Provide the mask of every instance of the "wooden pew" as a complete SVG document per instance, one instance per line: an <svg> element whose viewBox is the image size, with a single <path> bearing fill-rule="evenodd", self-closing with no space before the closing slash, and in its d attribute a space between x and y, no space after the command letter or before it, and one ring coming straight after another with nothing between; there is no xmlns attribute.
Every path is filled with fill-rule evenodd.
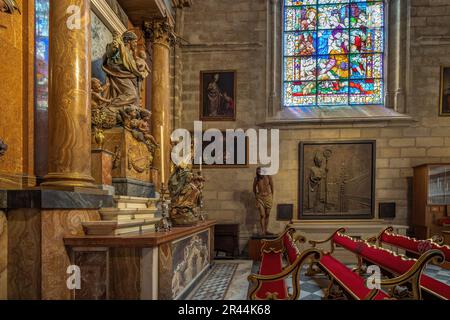
<svg viewBox="0 0 450 320"><path fill-rule="evenodd" d="M394 234L394 227L389 227L380 232L378 236L366 240L371 243L377 243L378 247L382 247L384 243L385 244L402 249L415 255L415 256L419 256L424 253L430 250L434 249L442 251L445 257L445 261L443 265L446 269L450 269L450 246L446 245L442 245L442 241L436 241L436 239L419 240L402 235Z"/></svg>
<svg viewBox="0 0 450 320"><path fill-rule="evenodd" d="M392 279L381 281L381 286L389 288L389 292L388 297L393 298L394 296L393 288L397 286L409 284L412 292L412 298L418 300L422 300L422 290L429 292L442 299L448 299L450 295L450 287L443 283L429 277L423 274L424 269L429 262L437 260L441 262L445 259L442 252L438 250L431 250L422 255L418 260L406 258L395 254L383 248L379 248L365 241L352 238L344 234L345 229L341 228L332 234L329 238L322 241L309 241L314 249L318 244L331 243L331 251L323 253L321 260L312 263L308 273L313 275L314 271L313 264L317 265L320 269L325 271L332 279L329 290L334 283L336 283L355 299L387 299L380 293L371 292L369 295L367 289L363 291L362 281L350 273L357 274L361 269L363 260L367 261L399 277ZM338 245L355 254L358 259L358 268L352 271L344 265L331 256L337 244Z"/></svg>
<svg viewBox="0 0 450 320"><path fill-rule="evenodd" d="M262 258L259 273L250 275L248 278L252 286L248 294L248 300L298 300L300 295L300 274L303 265L307 258L312 257L315 259L320 259L320 251L313 249L307 250L300 254L294 242L306 242L305 238L301 236L294 237L295 229L289 228L275 240L263 240L261 251ZM291 276L293 292L289 295L286 279ZM288 265L283 267L283 256Z"/></svg>

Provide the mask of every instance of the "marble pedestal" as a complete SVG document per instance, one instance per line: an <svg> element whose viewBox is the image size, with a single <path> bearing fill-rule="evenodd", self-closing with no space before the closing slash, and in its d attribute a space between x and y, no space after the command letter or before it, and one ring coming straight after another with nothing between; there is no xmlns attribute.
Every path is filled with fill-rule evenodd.
<svg viewBox="0 0 450 320"><path fill-rule="evenodd" d="M116 195L125 196L151 198L155 196L154 181L158 173L152 166L153 160L153 156L145 144L136 140L129 131L122 128L115 128L105 131L105 141L103 149L112 154L112 185L114 186ZM93 148L93 156L95 153L95 148ZM95 146L94 141L91 146Z"/></svg>
<svg viewBox="0 0 450 320"><path fill-rule="evenodd" d="M8 261L7 278L7 297L11 300L65 300L71 298L71 292L67 287L67 269L71 264L63 239L67 235L83 235L81 223L85 221L99 221L100 217L98 210L102 207L110 207L114 205L113 198L100 190L91 190L72 188L72 190L55 190L43 189L8 191L0 191L0 209L7 213L7 257Z"/></svg>
<svg viewBox="0 0 450 320"><path fill-rule="evenodd" d="M91 156L91 161L92 175L97 185L112 185L112 180L113 158L113 153L106 150L98 149L93 149Z"/></svg>

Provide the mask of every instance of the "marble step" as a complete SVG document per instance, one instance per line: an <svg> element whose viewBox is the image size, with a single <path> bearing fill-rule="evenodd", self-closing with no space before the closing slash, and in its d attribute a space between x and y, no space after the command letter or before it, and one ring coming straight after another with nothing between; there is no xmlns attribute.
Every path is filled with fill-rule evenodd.
<svg viewBox="0 0 450 320"><path fill-rule="evenodd" d="M125 209L121 208L104 208L99 211L102 218L102 220L109 221L122 221L126 220L145 219L154 219L157 211L156 208L135 208L131 209L129 208Z"/></svg>
<svg viewBox="0 0 450 320"><path fill-rule="evenodd" d="M101 221L83 222L82 224L84 231L86 235L119 235L132 233L136 233L151 232L155 231L155 225L161 220L157 218L151 219L137 219L133 220L113 221Z"/></svg>
<svg viewBox="0 0 450 320"><path fill-rule="evenodd" d="M159 223L160 219L158 218L155 218L151 219L138 219L127 221L120 221L118 222L118 226L114 233L116 234L114 235L119 235L135 233L154 232L156 228L155 229L157 223Z"/></svg>
<svg viewBox="0 0 450 320"><path fill-rule="evenodd" d="M137 197L119 196L114 197L114 198L117 208L126 209L137 209L154 208L156 207L156 203L158 199L154 198L139 198Z"/></svg>

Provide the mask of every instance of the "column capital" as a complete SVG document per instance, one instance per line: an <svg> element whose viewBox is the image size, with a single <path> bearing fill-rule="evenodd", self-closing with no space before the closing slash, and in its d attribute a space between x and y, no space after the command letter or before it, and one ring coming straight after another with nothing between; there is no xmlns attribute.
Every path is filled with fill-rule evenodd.
<svg viewBox="0 0 450 320"><path fill-rule="evenodd" d="M145 33L145 37L150 40L155 44L160 44L168 46L174 45L176 41L176 35L175 37L173 26L169 22L167 18L157 19L145 22L143 28Z"/></svg>

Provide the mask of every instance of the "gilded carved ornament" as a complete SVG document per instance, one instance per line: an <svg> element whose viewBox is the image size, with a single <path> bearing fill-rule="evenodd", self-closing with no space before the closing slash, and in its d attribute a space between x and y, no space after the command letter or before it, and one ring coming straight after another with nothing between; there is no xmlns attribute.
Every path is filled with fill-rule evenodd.
<svg viewBox="0 0 450 320"><path fill-rule="evenodd" d="M144 28L145 35L147 39L151 39L154 43L158 43L170 46L175 44L177 40L173 28L170 24L167 19L158 19L150 21L144 23Z"/></svg>
<svg viewBox="0 0 450 320"><path fill-rule="evenodd" d="M4 156L8 149L8 145L1 139L0 140L0 157Z"/></svg>
<svg viewBox="0 0 450 320"><path fill-rule="evenodd" d="M159 144L152 135L151 118L151 112L143 107L140 97L144 81L149 75L150 71L145 50L138 48L137 35L131 31L127 31L121 35L116 33L112 42L107 45L102 68L108 78L103 85L99 79L93 78L91 84L91 104L93 135L94 140L98 147L102 148L105 141L104 131L117 127L121 127L130 133L139 145L144 146L149 150L145 158L141 149L137 155L135 150L128 150L128 154L133 156L128 166L138 172L147 170L153 165L153 155ZM119 158L115 157L114 166ZM117 150L113 153L117 155Z"/></svg>
<svg viewBox="0 0 450 320"><path fill-rule="evenodd" d="M21 12L17 3L15 0L0 0L0 12L6 13L9 14L13 14L16 10L20 15L21 13Z"/></svg>

